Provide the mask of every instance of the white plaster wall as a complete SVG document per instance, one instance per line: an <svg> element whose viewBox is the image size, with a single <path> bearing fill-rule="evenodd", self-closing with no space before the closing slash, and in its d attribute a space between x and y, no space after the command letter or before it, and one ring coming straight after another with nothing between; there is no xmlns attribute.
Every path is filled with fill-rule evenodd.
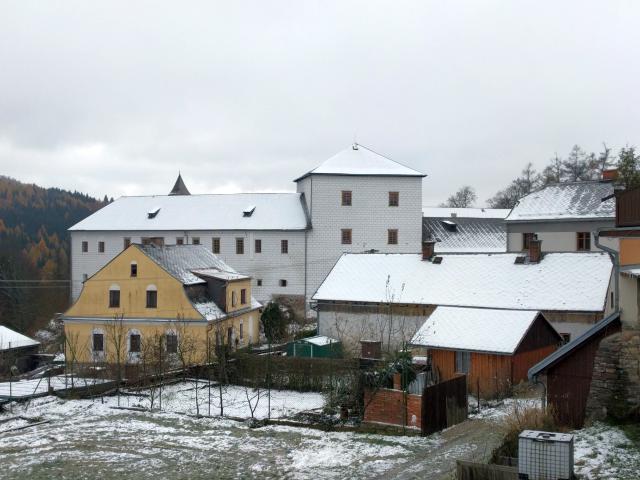
<svg viewBox="0 0 640 480"><path fill-rule="evenodd" d="M638 328L639 324L639 320L638 316L639 312L638 305L638 279L629 277L621 274L620 279L620 306L622 311L621 315L621 319L624 324L633 328Z"/></svg>
<svg viewBox="0 0 640 480"><path fill-rule="evenodd" d="M166 245L175 245L177 237L185 237L185 243L192 244L192 237L199 237L202 245L212 250L212 239L218 236L221 240L220 257L237 271L253 276L252 292L254 297L260 301L269 300L273 294L304 295L304 265L305 231L212 231L184 232L180 231L130 232L87 232L73 231L71 235L71 257L72 301L78 298L82 288L83 274L92 275L123 250L125 237L131 238L131 243L140 243L142 237L164 237ZM238 236L244 238L244 255L236 255L235 240ZM258 254L254 252L254 239L262 239L262 253ZM280 240L287 239L289 243L289 254L282 254ZM89 249L88 253L82 253L81 246L83 240L88 241ZM98 253L98 241L105 241L105 253ZM279 279L287 279L287 287L279 287ZM257 279L262 279L262 287L257 287Z"/></svg>
<svg viewBox="0 0 640 480"><path fill-rule="evenodd" d="M421 251L422 231L422 177L394 177L314 175L298 182L298 191L304 191L311 218L312 229L308 234L308 250L307 297L310 298L315 292L343 252L361 252L371 249L392 253L417 253ZM387 229L398 229L398 245L387 245ZM344 189L352 191L352 206L341 206L341 193ZM341 229L352 229L352 245L341 244ZM388 195L390 191L399 191L399 207L388 206Z"/></svg>

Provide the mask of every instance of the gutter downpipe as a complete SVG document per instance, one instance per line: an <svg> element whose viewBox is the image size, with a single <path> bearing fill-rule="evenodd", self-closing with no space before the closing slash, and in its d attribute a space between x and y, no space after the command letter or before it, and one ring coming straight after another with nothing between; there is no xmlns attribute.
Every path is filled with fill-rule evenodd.
<svg viewBox="0 0 640 480"><path fill-rule="evenodd" d="M600 233L605 230L610 232L611 228L601 228L596 231L594 236L595 240L595 245L610 256L614 267L614 308L611 314L620 314L619 301L619 277L620 273L619 252L615 250L605 246L600 243ZM540 385L543 387L542 406L543 410L546 410L547 387L543 382L539 380L539 376L535 375L532 379L534 385Z"/></svg>

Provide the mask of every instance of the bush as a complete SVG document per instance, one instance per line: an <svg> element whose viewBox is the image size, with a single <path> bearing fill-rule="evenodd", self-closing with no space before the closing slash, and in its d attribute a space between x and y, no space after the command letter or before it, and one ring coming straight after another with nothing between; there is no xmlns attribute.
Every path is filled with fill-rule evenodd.
<svg viewBox="0 0 640 480"><path fill-rule="evenodd" d="M516 402L511 413L506 420L506 432L503 444L494 452L492 462L495 462L498 457L518 457L518 445L520 433L525 430L536 430L553 432L566 431L566 428L560 426L556 421L553 409L549 408L545 410L541 408L522 405Z"/></svg>

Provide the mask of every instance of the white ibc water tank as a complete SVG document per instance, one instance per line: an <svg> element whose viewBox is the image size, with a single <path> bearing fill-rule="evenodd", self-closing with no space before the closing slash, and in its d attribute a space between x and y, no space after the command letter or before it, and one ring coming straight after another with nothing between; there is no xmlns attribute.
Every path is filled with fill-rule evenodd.
<svg viewBox="0 0 640 480"><path fill-rule="evenodd" d="M518 471L520 480L568 480L573 478L574 454L574 440L573 435L560 433L526 430L519 435Z"/></svg>

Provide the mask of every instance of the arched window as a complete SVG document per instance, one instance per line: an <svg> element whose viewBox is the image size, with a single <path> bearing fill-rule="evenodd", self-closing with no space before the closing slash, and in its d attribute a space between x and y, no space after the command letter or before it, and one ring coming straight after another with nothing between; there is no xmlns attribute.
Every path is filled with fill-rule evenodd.
<svg viewBox="0 0 640 480"><path fill-rule="evenodd" d="M109 308L119 308L120 306L120 289L119 285L115 284L112 284L109 289Z"/></svg>
<svg viewBox="0 0 640 480"><path fill-rule="evenodd" d="M146 289L146 308L157 308L158 296L157 287L154 285L149 285Z"/></svg>

